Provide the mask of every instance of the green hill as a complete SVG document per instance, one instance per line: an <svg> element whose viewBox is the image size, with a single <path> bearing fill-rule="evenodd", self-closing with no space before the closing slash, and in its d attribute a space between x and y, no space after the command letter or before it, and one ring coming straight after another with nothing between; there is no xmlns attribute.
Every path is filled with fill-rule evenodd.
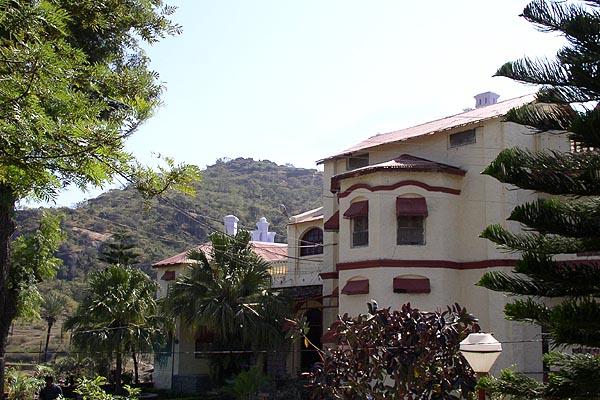
<svg viewBox="0 0 600 400"><path fill-rule="evenodd" d="M60 249L59 256L65 262L58 275L59 279L71 280L82 276L102 265L97 259L98 250L112 233L121 232L130 235L137 243L137 250L141 255L141 267L149 272L151 263L185 250L198 243L204 242L213 230L222 230L222 217L232 213L240 219L240 228L255 229L255 223L264 215L271 223L271 230L277 232L276 241L285 243L287 218L285 212L291 215L320 206L323 185L321 172L313 169L305 169L279 165L269 161L255 161L251 159L238 158L230 161L219 161L203 170L202 179L197 185L197 194L193 197L173 193L168 195L166 201L154 200L146 203L134 189L111 190L74 208L49 209L64 214L64 228L67 233L67 239ZM17 220L20 232L35 228L42 209L26 209L18 211Z"/></svg>

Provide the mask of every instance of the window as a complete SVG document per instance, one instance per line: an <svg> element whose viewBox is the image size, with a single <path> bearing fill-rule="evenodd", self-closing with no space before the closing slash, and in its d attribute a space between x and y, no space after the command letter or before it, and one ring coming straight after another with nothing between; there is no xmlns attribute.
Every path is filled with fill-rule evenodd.
<svg viewBox="0 0 600 400"><path fill-rule="evenodd" d="M318 228L313 228L306 232L302 237L299 244L300 246L300 256L305 256L321 254L323 253L323 231Z"/></svg>
<svg viewBox="0 0 600 400"><path fill-rule="evenodd" d="M449 147L452 148L458 147L466 145L473 144L476 142L476 130L474 129L456 133L449 136Z"/></svg>
<svg viewBox="0 0 600 400"><path fill-rule="evenodd" d="M401 215L397 217L397 245L422 245L425 243L424 238L424 216L411 216Z"/></svg>
<svg viewBox="0 0 600 400"><path fill-rule="evenodd" d="M397 230L397 245L422 245L425 243L424 227L424 221L428 214L426 199L421 197L412 198L402 197L397 197L396 202Z"/></svg>
<svg viewBox="0 0 600 400"><path fill-rule="evenodd" d="M343 217L346 219L350 219L351 225L352 243L352 247L364 246L368 246L368 218L369 204L367 200L362 201L357 201L351 204L349 208L344 212Z"/></svg>
<svg viewBox="0 0 600 400"><path fill-rule="evenodd" d="M350 156L348 156L347 161L347 170L353 170L359 168L364 167L369 165L369 156L368 152L363 154L359 154Z"/></svg>
<svg viewBox="0 0 600 400"><path fill-rule="evenodd" d="M352 247L368 246L368 216L358 216L351 219L352 231Z"/></svg>

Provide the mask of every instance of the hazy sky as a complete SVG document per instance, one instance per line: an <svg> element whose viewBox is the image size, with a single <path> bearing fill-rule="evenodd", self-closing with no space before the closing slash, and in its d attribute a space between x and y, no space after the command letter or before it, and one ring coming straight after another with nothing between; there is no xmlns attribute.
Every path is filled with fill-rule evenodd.
<svg viewBox="0 0 600 400"><path fill-rule="evenodd" d="M145 163L153 163L153 151L204 167L223 157L249 157L311 168L316 167L315 161L345 148L371 135L398 129L459 112L474 105L473 95L489 90L499 93L501 100L532 92L534 88L491 76L502 63L527 55L552 55L563 41L555 35L536 31L534 27L518 16L527 1L515 0L391 1L337 0L186 0L170 3L179 5L174 19L183 26L183 35L166 39L148 49L153 66L166 86L163 107L127 142L127 148ZM57 204L66 206L97 194L97 190L85 194L70 189L58 198Z"/></svg>

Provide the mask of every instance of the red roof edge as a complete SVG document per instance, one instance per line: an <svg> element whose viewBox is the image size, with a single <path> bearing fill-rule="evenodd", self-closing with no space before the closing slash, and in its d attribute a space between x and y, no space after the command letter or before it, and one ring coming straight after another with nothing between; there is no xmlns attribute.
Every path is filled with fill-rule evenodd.
<svg viewBox="0 0 600 400"><path fill-rule="evenodd" d="M319 274L322 280L334 279L338 279L339 275L339 272L337 271L332 271L330 272L323 272Z"/></svg>
<svg viewBox="0 0 600 400"><path fill-rule="evenodd" d="M327 231L339 231L339 211L338 209L324 224L324 230Z"/></svg>
<svg viewBox="0 0 600 400"><path fill-rule="evenodd" d="M369 293L369 279L362 279L360 280L354 280L348 281L342 290L341 293L348 295L367 294Z"/></svg>
<svg viewBox="0 0 600 400"><path fill-rule="evenodd" d="M406 278L396 277L393 281L393 289L394 293L431 293L430 282L428 278Z"/></svg>

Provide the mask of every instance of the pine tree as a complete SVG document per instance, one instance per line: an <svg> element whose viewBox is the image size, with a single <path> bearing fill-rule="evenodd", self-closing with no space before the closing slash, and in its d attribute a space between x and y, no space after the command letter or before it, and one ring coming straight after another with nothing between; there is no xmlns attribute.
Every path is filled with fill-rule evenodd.
<svg viewBox="0 0 600 400"><path fill-rule="evenodd" d="M140 255L135 249L136 245L131 236L123 233L114 233L108 242L103 244L98 259L110 265L132 266L138 263Z"/></svg>
<svg viewBox="0 0 600 400"><path fill-rule="evenodd" d="M552 344L557 347L600 348L600 262L576 256L597 253L600 249L600 109L597 105L600 98L600 1L565 2L535 0L524 8L522 16L545 32L555 32L565 36L567 43L552 60L526 58L503 65L495 74L530 84L541 85L534 102L508 112L507 120L532 127L538 132L555 132L567 135L572 144L570 152L536 152L518 148L504 150L483 172L502 182L549 195L538 201L517 206L508 219L520 223L525 229L520 233L514 233L499 225L490 226L481 234L501 248L522 253L513 273L489 272L483 276L478 284L492 290L522 296L508 304L505 309L506 317L511 320L531 322L541 326ZM573 355L554 353L545 357L546 363L560 368L559 372L552 373L548 385L543 385L515 373L504 373L500 380L485 381L488 389L510 395L514 398L597 398L600 394L600 358L585 354ZM566 258L577 261L559 261Z"/></svg>

